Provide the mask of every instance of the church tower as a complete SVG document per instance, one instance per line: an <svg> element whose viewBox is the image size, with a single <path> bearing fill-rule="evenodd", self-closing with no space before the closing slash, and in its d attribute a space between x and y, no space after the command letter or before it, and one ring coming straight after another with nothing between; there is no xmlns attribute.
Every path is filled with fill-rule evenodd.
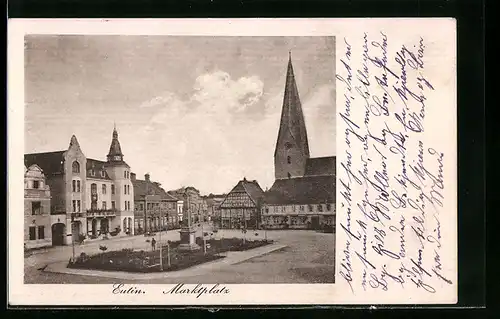
<svg viewBox="0 0 500 319"><path fill-rule="evenodd" d="M274 155L275 173L275 179L283 179L304 176L307 159L310 158L308 141L305 123L298 91L294 76L293 68L290 53L288 64L282 110L277 142Z"/></svg>

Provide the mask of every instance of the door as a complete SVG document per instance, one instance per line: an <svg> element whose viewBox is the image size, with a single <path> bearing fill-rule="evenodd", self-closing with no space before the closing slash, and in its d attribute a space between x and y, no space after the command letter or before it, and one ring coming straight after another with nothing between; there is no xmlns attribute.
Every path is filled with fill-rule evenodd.
<svg viewBox="0 0 500 319"><path fill-rule="evenodd" d="M319 224L319 216L314 216L312 217L311 218L311 224L312 228L316 230L319 229L320 225Z"/></svg>
<svg viewBox="0 0 500 319"><path fill-rule="evenodd" d="M62 223L57 223L52 225L52 245L55 246L61 246L65 244L65 225Z"/></svg>

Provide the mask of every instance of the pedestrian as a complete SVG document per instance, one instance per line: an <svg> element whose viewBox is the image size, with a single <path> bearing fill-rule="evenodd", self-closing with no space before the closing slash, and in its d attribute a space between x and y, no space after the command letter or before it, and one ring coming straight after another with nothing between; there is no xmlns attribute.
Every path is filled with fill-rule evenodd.
<svg viewBox="0 0 500 319"><path fill-rule="evenodd" d="M156 246L156 241L154 237L151 242L153 252L154 250L155 252Z"/></svg>

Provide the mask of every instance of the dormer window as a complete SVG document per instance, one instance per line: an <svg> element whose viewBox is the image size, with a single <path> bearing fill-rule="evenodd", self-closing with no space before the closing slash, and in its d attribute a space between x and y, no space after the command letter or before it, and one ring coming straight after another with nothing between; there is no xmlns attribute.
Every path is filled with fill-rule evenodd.
<svg viewBox="0 0 500 319"><path fill-rule="evenodd" d="M40 182L35 180L34 182L33 180L33 188L36 189L40 188Z"/></svg>
<svg viewBox="0 0 500 319"><path fill-rule="evenodd" d="M91 176L95 176L95 170L93 169L91 169L91 173L90 171Z"/></svg>
<svg viewBox="0 0 500 319"><path fill-rule="evenodd" d="M101 177L103 177L104 179L105 175L105 171L101 171Z"/></svg>

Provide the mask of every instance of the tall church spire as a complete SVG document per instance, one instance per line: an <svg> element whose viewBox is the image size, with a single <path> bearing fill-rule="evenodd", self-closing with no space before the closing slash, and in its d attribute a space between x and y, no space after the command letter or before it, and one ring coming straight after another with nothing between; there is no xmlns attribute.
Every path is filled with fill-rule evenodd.
<svg viewBox="0 0 500 319"><path fill-rule="evenodd" d="M122 153L120 144L118 138L118 133L116 129L116 124L113 131L112 138L112 139L108 155L107 156L108 162L119 162L123 161L123 153Z"/></svg>
<svg viewBox="0 0 500 319"><path fill-rule="evenodd" d="M275 152L275 177L278 179L282 178L303 176L305 169L305 163L309 156L309 147L305 123L298 91L295 79L291 56L291 52L289 52L289 57L286 78L281 118Z"/></svg>

